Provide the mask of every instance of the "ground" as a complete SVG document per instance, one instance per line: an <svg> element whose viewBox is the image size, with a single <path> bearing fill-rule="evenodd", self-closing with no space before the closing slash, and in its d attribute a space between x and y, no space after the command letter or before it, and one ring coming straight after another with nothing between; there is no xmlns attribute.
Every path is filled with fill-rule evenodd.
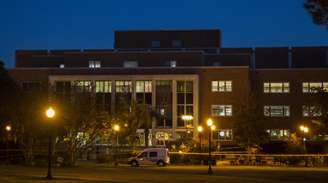
<svg viewBox="0 0 328 183"><path fill-rule="evenodd" d="M123 183L130 182L137 183L141 182L158 183L175 182L184 183L186 182L191 183L195 182L200 183L214 182L227 183L235 183L239 182L246 183L250 182L252 183L263 182L267 183L288 182L295 182L300 183L304 182L319 183L328 183L328 168L306 168L301 167L297 168L285 167L258 167L236 166L230 166L214 167L214 175L207 175L207 166L179 166L157 167L131 167L122 165L117 168L102 164L84 163L78 167L70 168L56 168L53 170L54 180L49 181L44 178L46 174L46 167L33 167L15 166L11 165L7 166L3 165L0 166L0 182L6 183L19 182L25 183L36 182L61 182L65 183L82 182L94 182L99 183L106 182L111 183L118 182Z"/></svg>

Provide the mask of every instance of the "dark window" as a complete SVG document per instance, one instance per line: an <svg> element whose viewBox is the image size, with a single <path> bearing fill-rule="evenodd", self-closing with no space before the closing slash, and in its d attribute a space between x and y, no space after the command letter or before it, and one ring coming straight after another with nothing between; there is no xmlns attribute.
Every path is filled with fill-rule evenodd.
<svg viewBox="0 0 328 183"><path fill-rule="evenodd" d="M147 156L147 152L144 152L137 157L139 158L146 158Z"/></svg>
<svg viewBox="0 0 328 183"><path fill-rule="evenodd" d="M155 157L157 157L157 152L149 152L149 156L150 158Z"/></svg>
<svg viewBox="0 0 328 183"><path fill-rule="evenodd" d="M154 40L154 42L153 40L151 44L153 45L151 45L153 49L154 48L159 48L160 46L160 41Z"/></svg>
<svg viewBox="0 0 328 183"><path fill-rule="evenodd" d="M182 41L180 40L173 40L172 43L172 47L178 48L182 47Z"/></svg>

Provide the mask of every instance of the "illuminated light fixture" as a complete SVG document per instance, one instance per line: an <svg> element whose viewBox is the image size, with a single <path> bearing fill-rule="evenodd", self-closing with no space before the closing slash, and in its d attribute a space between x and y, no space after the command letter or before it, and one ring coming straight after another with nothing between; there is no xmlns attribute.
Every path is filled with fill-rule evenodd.
<svg viewBox="0 0 328 183"><path fill-rule="evenodd" d="M207 121L207 125L210 126L214 125L213 124L213 122L211 118L210 117Z"/></svg>
<svg viewBox="0 0 328 183"><path fill-rule="evenodd" d="M7 132L11 131L11 129L12 129L10 125L6 125L5 129L6 129Z"/></svg>
<svg viewBox="0 0 328 183"><path fill-rule="evenodd" d="M113 130L117 132L120 130L120 126L117 124L116 123L113 127Z"/></svg>
<svg viewBox="0 0 328 183"><path fill-rule="evenodd" d="M211 125L210 127L213 132L216 128L216 126L215 125Z"/></svg>
<svg viewBox="0 0 328 183"><path fill-rule="evenodd" d="M224 131L220 131L219 133L220 137L224 137L225 135Z"/></svg>
<svg viewBox="0 0 328 183"><path fill-rule="evenodd" d="M182 120L186 121L190 121L193 120L193 116L189 115L183 115L181 116Z"/></svg>
<svg viewBox="0 0 328 183"><path fill-rule="evenodd" d="M202 126L198 126L197 128L198 132L202 132L203 131L203 127Z"/></svg>
<svg viewBox="0 0 328 183"><path fill-rule="evenodd" d="M45 113L48 118L53 118L55 115L55 110L51 107L49 107L46 111Z"/></svg>
<svg viewBox="0 0 328 183"><path fill-rule="evenodd" d="M308 133L309 132L309 128L307 126L301 125L300 128L301 131L305 133Z"/></svg>

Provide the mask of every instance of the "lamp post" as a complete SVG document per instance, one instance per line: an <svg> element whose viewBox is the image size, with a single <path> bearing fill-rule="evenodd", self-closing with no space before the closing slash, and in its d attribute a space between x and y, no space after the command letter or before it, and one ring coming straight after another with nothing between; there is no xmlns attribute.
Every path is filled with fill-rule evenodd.
<svg viewBox="0 0 328 183"><path fill-rule="evenodd" d="M302 126L301 124L300 129L302 133L302 138L303 148L306 153L306 136L305 138L306 133L310 132L309 131L309 128L307 126L303 125Z"/></svg>
<svg viewBox="0 0 328 183"><path fill-rule="evenodd" d="M202 145L201 141L202 137L201 139L201 134L203 131L203 127L202 126L198 126L197 128L199 139L199 141L200 153L202 149Z"/></svg>
<svg viewBox="0 0 328 183"><path fill-rule="evenodd" d="M6 164L8 164L10 160L9 159L9 136L12 129L11 125L6 125L5 129L7 133L6 148Z"/></svg>
<svg viewBox="0 0 328 183"><path fill-rule="evenodd" d="M119 142L118 135L119 129L120 131L120 126L117 124L116 123L113 127L114 132L115 130L116 138L116 142L115 151L115 155L114 159L115 159L114 165L117 166L118 165L117 158L117 153Z"/></svg>
<svg viewBox="0 0 328 183"><path fill-rule="evenodd" d="M52 165L51 166L52 160L52 134L49 126L48 148L48 169L46 178L48 179L52 179L53 178L52 173L51 167ZM45 112L46 117L50 120L52 120L55 116L55 110L51 107L49 107Z"/></svg>
<svg viewBox="0 0 328 183"><path fill-rule="evenodd" d="M215 128L215 125L214 127L213 122L211 118L210 117L207 121L208 131L208 173L209 175L213 174L212 167L211 168L212 163L211 150L211 142L212 130L216 129Z"/></svg>

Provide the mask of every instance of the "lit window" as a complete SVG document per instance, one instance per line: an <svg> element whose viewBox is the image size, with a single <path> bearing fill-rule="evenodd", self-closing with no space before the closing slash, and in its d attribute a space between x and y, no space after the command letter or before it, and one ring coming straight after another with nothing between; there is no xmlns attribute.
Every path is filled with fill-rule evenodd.
<svg viewBox="0 0 328 183"><path fill-rule="evenodd" d="M75 87L77 92L91 92L92 90L91 81L75 81Z"/></svg>
<svg viewBox="0 0 328 183"><path fill-rule="evenodd" d="M315 106L303 105L302 107L302 111L303 117L317 117L322 115L321 110L319 107Z"/></svg>
<svg viewBox="0 0 328 183"><path fill-rule="evenodd" d="M265 82L263 85L263 92L266 93L289 93L290 89L289 84L289 82Z"/></svg>
<svg viewBox="0 0 328 183"><path fill-rule="evenodd" d="M128 68L133 68L138 67L138 61L125 61L124 60L123 67Z"/></svg>
<svg viewBox="0 0 328 183"><path fill-rule="evenodd" d="M268 129L267 132L269 135L272 141L273 140L280 140L286 138L288 138L290 135L290 130L288 129Z"/></svg>
<svg viewBox="0 0 328 183"><path fill-rule="evenodd" d="M111 81L96 81L96 93L111 93Z"/></svg>
<svg viewBox="0 0 328 183"><path fill-rule="evenodd" d="M319 90L317 89L322 89L327 92L328 92L328 82L303 82L302 85L303 88L302 89L303 93L315 93Z"/></svg>
<svg viewBox="0 0 328 183"><path fill-rule="evenodd" d="M212 81L212 88L211 86L212 92L231 92L232 90L232 81Z"/></svg>
<svg viewBox="0 0 328 183"><path fill-rule="evenodd" d="M115 91L118 93L128 93L132 92L132 82L130 81L115 81Z"/></svg>
<svg viewBox="0 0 328 183"><path fill-rule="evenodd" d="M152 46L152 48L159 48L160 46L160 41L154 40L156 41L153 41L151 42Z"/></svg>
<svg viewBox="0 0 328 183"><path fill-rule="evenodd" d="M228 141L233 139L232 129L218 129L218 134L217 132L218 138L218 140L225 141L225 140Z"/></svg>
<svg viewBox="0 0 328 183"><path fill-rule="evenodd" d="M152 91L152 82L150 81L136 81L136 93L151 93Z"/></svg>
<svg viewBox="0 0 328 183"><path fill-rule="evenodd" d="M99 61L94 60L90 60L89 63L89 68L101 68L101 62Z"/></svg>
<svg viewBox="0 0 328 183"><path fill-rule="evenodd" d="M232 116L232 105L213 105L212 104L211 109L212 116Z"/></svg>
<svg viewBox="0 0 328 183"><path fill-rule="evenodd" d="M171 62L170 60L170 67L175 68L177 66L176 61L172 60Z"/></svg>
<svg viewBox="0 0 328 183"><path fill-rule="evenodd" d="M264 106L264 116L273 117L286 117L290 116L290 107L288 106Z"/></svg>

